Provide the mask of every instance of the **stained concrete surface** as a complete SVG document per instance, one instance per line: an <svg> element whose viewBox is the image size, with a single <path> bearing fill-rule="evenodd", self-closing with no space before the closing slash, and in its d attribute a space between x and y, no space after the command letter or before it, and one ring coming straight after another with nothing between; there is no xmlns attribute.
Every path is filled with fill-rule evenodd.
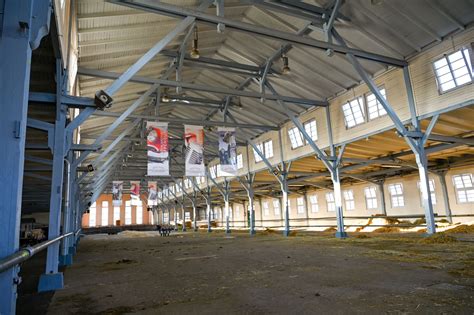
<svg viewBox="0 0 474 315"><path fill-rule="evenodd" d="M472 314L474 310L474 243L464 242L449 244L419 244L420 236L402 237L390 235L339 240L328 234L305 234L287 238L275 234L251 236L235 232L230 238L216 231L210 234L190 232L163 238L152 232L134 232L123 235L95 235L85 237L80 243L74 265L65 270L65 289L56 292L48 309L48 314L124 314L128 313L149 314L311 314L347 314L360 313L383 314L402 313L415 314Z"/></svg>

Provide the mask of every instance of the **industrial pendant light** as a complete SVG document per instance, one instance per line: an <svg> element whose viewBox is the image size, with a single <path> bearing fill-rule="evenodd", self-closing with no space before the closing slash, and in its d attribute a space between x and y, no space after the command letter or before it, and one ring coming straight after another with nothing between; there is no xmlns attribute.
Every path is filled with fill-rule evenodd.
<svg viewBox="0 0 474 315"><path fill-rule="evenodd" d="M282 53L281 59L282 57L283 64L282 73L286 75L287 73L288 75L291 71L290 67L289 66L289 60L287 56L283 54Z"/></svg>
<svg viewBox="0 0 474 315"><path fill-rule="evenodd" d="M197 25L194 29L194 37L192 47L192 49L190 53L191 58L195 59L199 59L200 55L198 48L198 32Z"/></svg>
<svg viewBox="0 0 474 315"><path fill-rule="evenodd" d="M168 94L168 88L165 88L163 94L161 98L161 102L166 103L170 102L170 100Z"/></svg>

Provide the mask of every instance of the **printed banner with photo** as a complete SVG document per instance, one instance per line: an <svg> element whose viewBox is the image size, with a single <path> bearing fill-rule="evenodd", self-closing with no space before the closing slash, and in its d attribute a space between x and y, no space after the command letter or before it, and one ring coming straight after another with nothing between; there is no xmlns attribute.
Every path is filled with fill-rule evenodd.
<svg viewBox="0 0 474 315"><path fill-rule="evenodd" d="M226 176L233 176L237 175L237 166L236 143L236 139L235 128L218 127L219 146L219 150L220 168L221 175Z"/></svg>
<svg viewBox="0 0 474 315"><path fill-rule="evenodd" d="M112 190L113 202L113 206L121 206L122 204L122 199L123 185L123 181L113 181Z"/></svg>
<svg viewBox="0 0 474 315"><path fill-rule="evenodd" d="M148 184L148 206L156 206L158 203L157 181L149 181Z"/></svg>
<svg viewBox="0 0 474 315"><path fill-rule="evenodd" d="M131 205L136 205L134 206L140 205L141 201L140 200L140 181L131 181L130 184L131 185L130 190L131 201Z"/></svg>
<svg viewBox="0 0 474 315"><path fill-rule="evenodd" d="M147 174L149 176L169 176L169 151L168 142L168 124L164 123L148 121L147 124L147 157L148 161Z"/></svg>
<svg viewBox="0 0 474 315"><path fill-rule="evenodd" d="M202 126L185 125L185 170L186 176L205 176L204 155L204 131Z"/></svg>

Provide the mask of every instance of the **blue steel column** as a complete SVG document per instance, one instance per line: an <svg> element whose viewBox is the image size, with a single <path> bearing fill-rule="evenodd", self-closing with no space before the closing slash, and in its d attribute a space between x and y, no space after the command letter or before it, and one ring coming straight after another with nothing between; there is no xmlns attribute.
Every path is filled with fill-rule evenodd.
<svg viewBox="0 0 474 315"><path fill-rule="evenodd" d="M63 230L63 234L75 231L73 227L73 202L72 200L73 196L74 176L72 164L73 162L73 154L70 150L67 155L67 163L68 167L67 176L67 185L65 194L66 198L64 205L65 207L64 211ZM72 255L70 252L70 243L74 236L64 238L61 245L61 249L60 264L63 266L68 266L72 264Z"/></svg>
<svg viewBox="0 0 474 315"><path fill-rule="evenodd" d="M212 211L211 192L211 187L209 186L208 185L207 190L206 206L207 216L208 226L207 231L208 233L212 232L211 222L212 220L211 215L212 217Z"/></svg>
<svg viewBox="0 0 474 315"><path fill-rule="evenodd" d="M1 111L0 122L0 160L2 164L0 171L0 227L0 259L9 256L19 249L19 238L24 162L24 156L31 60L32 49L36 48L42 36L48 32L50 10L48 1L43 1L44 10L39 10L40 6L34 6L32 1L2 0L3 10L2 31L0 39L0 107ZM0 273L0 314L15 314L19 266ZM43 32L39 33L40 25ZM34 14L35 20L31 19Z"/></svg>
<svg viewBox="0 0 474 315"><path fill-rule="evenodd" d="M48 238L52 239L61 235L61 213L63 194L64 160L66 149L66 116L67 108L61 104L60 97L57 101L57 107L54 136L53 165L50 204L50 210L48 234ZM47 248L47 257L45 274L41 275L38 287L39 292L56 290L63 288L63 274L58 272L60 243L56 243ZM62 86L63 70L60 60L57 60L56 82L59 96L62 91Z"/></svg>

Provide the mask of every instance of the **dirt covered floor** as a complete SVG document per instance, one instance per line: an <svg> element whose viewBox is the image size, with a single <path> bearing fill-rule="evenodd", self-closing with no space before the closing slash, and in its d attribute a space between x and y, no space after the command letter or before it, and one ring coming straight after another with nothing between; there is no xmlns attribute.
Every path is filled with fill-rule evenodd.
<svg viewBox="0 0 474 315"><path fill-rule="evenodd" d="M92 235L82 239L73 265L65 271L65 289L55 293L48 310L48 314L122 314L129 313L152 314L162 313L173 314L289 314L308 313L331 314L354 313L389 313L472 314L474 310L474 243L469 241L453 242L422 242L422 235L357 235L345 240L336 239L330 234L300 234L287 238L272 232L262 233L254 237L241 233L234 233L228 238L222 232L174 234L170 237L159 237L155 232L126 232L118 235Z"/></svg>

